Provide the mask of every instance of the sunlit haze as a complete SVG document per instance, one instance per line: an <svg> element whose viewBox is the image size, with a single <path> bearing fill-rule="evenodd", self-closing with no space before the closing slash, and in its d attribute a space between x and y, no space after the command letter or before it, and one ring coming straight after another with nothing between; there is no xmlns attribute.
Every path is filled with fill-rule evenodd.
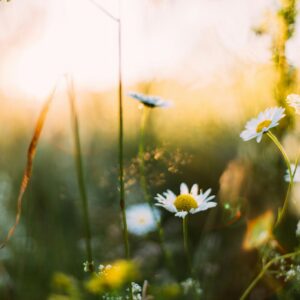
<svg viewBox="0 0 300 300"><path fill-rule="evenodd" d="M123 0L121 11L123 22L123 53L124 81L129 84L144 80L167 78L184 80L192 85L204 85L218 77L228 78L230 69L242 63L270 63L270 38L254 36L253 28L261 24L269 11L276 6L276 1L268 0L255 1L239 0L191 0L187 1L183 0ZM117 24L101 12L93 3L99 3L117 17L119 12L117 0L102 1L78 0L55 0L49 1L28 0L24 1L13 1L8 5L4 2L0 2L0 42L1 46L0 69L0 88L6 92L23 93L39 96L44 94L62 74L69 73L73 75L80 86L96 90L101 90L113 87L117 79ZM299 34L292 41L293 45L287 49L291 59L299 65L300 59L296 51L295 43L300 44Z"/></svg>

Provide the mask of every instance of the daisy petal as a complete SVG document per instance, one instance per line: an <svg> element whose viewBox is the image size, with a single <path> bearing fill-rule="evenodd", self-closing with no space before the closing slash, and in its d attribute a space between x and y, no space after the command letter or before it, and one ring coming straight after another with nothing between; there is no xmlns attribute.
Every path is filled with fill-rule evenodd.
<svg viewBox="0 0 300 300"><path fill-rule="evenodd" d="M195 198L197 196L198 192L199 189L197 184L194 184L191 189L191 193Z"/></svg>
<svg viewBox="0 0 300 300"><path fill-rule="evenodd" d="M177 217L185 218L188 213L189 212L183 211L179 211L181 212L178 212L174 215Z"/></svg>
<svg viewBox="0 0 300 300"><path fill-rule="evenodd" d="M187 185L185 183L181 183L180 188L180 194L189 194L189 190Z"/></svg>

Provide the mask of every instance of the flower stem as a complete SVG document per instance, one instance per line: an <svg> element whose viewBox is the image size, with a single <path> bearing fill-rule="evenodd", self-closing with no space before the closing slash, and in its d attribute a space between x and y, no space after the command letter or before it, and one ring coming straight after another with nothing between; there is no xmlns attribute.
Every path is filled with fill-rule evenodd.
<svg viewBox="0 0 300 300"><path fill-rule="evenodd" d="M256 285L261 278L262 278L265 273L275 262L279 260L288 258L299 255L300 254L300 250L297 250L297 251L285 254L285 255L278 256L272 259L267 263L264 266L260 272L254 279L251 283L247 288L240 298L240 300L245 300L249 294Z"/></svg>
<svg viewBox="0 0 300 300"><path fill-rule="evenodd" d="M130 257L130 251L128 234L126 214L125 207L125 199L124 176L124 147L123 112L123 98L122 75L122 34L121 12L118 21L118 47L119 69L118 92L119 114L119 167L120 201L120 205L123 224L123 233L125 253L127 259L131 258ZM120 5L121 7L121 2Z"/></svg>
<svg viewBox="0 0 300 300"><path fill-rule="evenodd" d="M292 180L293 178L293 174L291 168L290 162L288 157L283 147L275 135L269 131L268 130L267 134L269 137L274 143L277 147L281 153L284 159L288 169L289 174Z"/></svg>
<svg viewBox="0 0 300 300"><path fill-rule="evenodd" d="M289 177L290 175L290 180L288 188L284 202L283 207L278 209L278 214L277 219L275 225L276 228L281 222L286 213L288 206L290 193L293 185L293 181L294 175L292 171L290 161L283 147L275 135L268 131L267 133L268 137L272 140L279 150L283 157L285 161L288 171Z"/></svg>
<svg viewBox="0 0 300 300"><path fill-rule="evenodd" d="M170 252L166 249L165 242L164 233L160 219L158 215L156 214L154 206L151 200L150 192L149 192L145 174L145 163L144 159L145 155L145 130L150 111L151 108L147 108L144 104L142 108L142 113L140 131L140 136L138 156L139 158L140 180L140 184L144 194L144 196L151 210L154 219L156 223L157 233L158 231L160 245L164 256L170 268L173 266Z"/></svg>
<svg viewBox="0 0 300 300"><path fill-rule="evenodd" d="M146 122L149 115L149 108L148 108L144 106L142 108L142 113L140 129L140 133L139 150L138 155L139 159L140 177L140 183L146 197L148 201L148 193L145 175L145 166L144 157L145 153L144 146L145 132Z"/></svg>
<svg viewBox="0 0 300 300"><path fill-rule="evenodd" d="M188 216L187 216L183 218L183 237L184 249L186 257L188 264L189 270L192 276L192 268L190 255L189 251L188 238L188 225L187 220L188 222Z"/></svg>
<svg viewBox="0 0 300 300"><path fill-rule="evenodd" d="M130 251L128 233L126 216L125 205L125 199L124 176L124 154L123 147L124 143L123 126L123 99L122 76L122 40L121 4L121 0L119 0L119 17L117 18L101 5L97 2L93 0L89 1L96 6L101 12L117 24L118 28L118 65L119 63L118 72L118 93L119 115L119 178L120 196L119 200L121 211L121 216L123 224L123 234L125 253L127 259L131 258L130 257Z"/></svg>
<svg viewBox="0 0 300 300"><path fill-rule="evenodd" d="M74 140L75 154L75 160L77 175L78 185L81 199L82 203L83 217L84 221L86 249L87 255L88 271L92 273L94 269L91 242L91 234L89 216L88 206L88 202L86 188L84 178L84 174L83 167L81 146L79 128L78 114L77 111L75 95L74 90L73 81L69 80L68 84L69 86L69 99L71 115L73 135Z"/></svg>

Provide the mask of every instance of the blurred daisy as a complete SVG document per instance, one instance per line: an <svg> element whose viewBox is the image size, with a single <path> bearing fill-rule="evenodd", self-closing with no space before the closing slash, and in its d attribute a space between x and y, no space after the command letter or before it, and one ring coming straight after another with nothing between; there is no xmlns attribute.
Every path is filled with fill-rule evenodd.
<svg viewBox="0 0 300 300"><path fill-rule="evenodd" d="M155 205L160 206L173 213L175 213L175 216L183 218L188 214L194 214L208 209L216 206L218 203L210 201L216 197L213 195L209 196L211 192L211 189L209 189L203 194L201 189L199 192L198 184L194 184L191 189L191 191L189 191L188 187L185 183L181 183L180 188L180 193L177 197L172 191L168 190L162 194L164 195L156 194L158 195L154 198L159 202Z"/></svg>
<svg viewBox="0 0 300 300"><path fill-rule="evenodd" d="M285 115L284 113L285 109L281 107L272 107L274 108L269 108L259 114L257 118L252 119L246 123L245 129L240 135L241 138L245 141L251 140L251 139L255 138L258 143L260 142L264 133L268 132L271 128L276 127L279 123L280 119L282 119Z"/></svg>
<svg viewBox="0 0 300 300"><path fill-rule="evenodd" d="M296 236L300 237L300 219L297 224L296 235Z"/></svg>
<svg viewBox="0 0 300 300"><path fill-rule="evenodd" d="M297 165L297 169L295 164L291 164L291 168L292 174L294 174L293 182L300 182L300 167L298 166ZM286 173L284 177L284 178L286 182L290 182L291 177L290 179L289 171L287 170L286 169Z"/></svg>
<svg viewBox="0 0 300 300"><path fill-rule="evenodd" d="M171 102L169 101L167 101L157 96L144 95L144 94L134 92L130 92L129 94L128 92L128 96L137 100L141 103L148 107L154 108L155 107L169 107L171 106Z"/></svg>
<svg viewBox="0 0 300 300"><path fill-rule="evenodd" d="M296 94L291 94L287 96L287 102L290 106L294 108L297 114L300 114L300 96Z"/></svg>
<svg viewBox="0 0 300 300"><path fill-rule="evenodd" d="M128 230L133 234L141 236L146 234L152 231L156 230L156 219L160 219L160 212L156 209L154 209L155 216L154 217L153 212L147 203L141 203L143 204L138 204L129 206L126 210Z"/></svg>

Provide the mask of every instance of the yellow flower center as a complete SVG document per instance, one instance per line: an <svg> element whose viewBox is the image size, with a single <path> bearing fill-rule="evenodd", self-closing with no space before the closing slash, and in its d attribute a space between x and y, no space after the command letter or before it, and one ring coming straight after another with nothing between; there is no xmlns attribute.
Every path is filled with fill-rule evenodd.
<svg viewBox="0 0 300 300"><path fill-rule="evenodd" d="M144 217L141 217L138 219L138 223L142 225L146 224L146 219Z"/></svg>
<svg viewBox="0 0 300 300"><path fill-rule="evenodd" d="M182 194L178 196L177 197L174 202L174 204L177 210L180 211L184 211L188 212L193 208L197 208L198 206L198 205L196 201L192 195L188 194Z"/></svg>
<svg viewBox="0 0 300 300"><path fill-rule="evenodd" d="M265 120L263 121L257 125L256 132L258 133L262 132L264 128L266 128L271 124L271 120Z"/></svg>

